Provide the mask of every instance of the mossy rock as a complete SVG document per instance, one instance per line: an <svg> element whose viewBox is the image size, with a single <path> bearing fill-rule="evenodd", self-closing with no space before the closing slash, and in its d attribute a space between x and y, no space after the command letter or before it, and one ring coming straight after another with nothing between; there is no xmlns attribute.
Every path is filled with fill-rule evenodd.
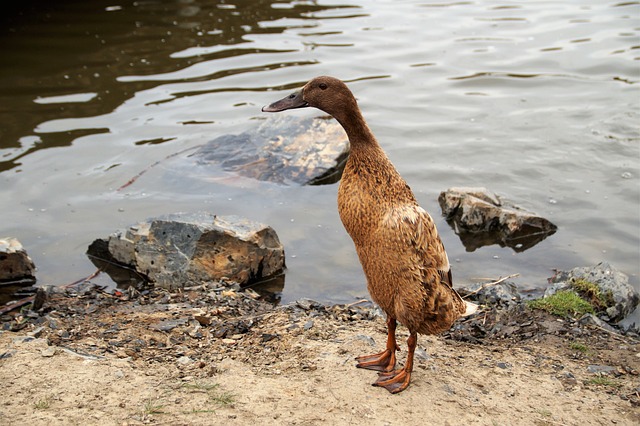
<svg viewBox="0 0 640 426"><path fill-rule="evenodd" d="M581 297L575 291L569 290L561 290L548 297L534 300L528 302L528 306L531 308L544 310L554 315L565 317L579 317L588 313L594 313L594 309L592 305Z"/></svg>

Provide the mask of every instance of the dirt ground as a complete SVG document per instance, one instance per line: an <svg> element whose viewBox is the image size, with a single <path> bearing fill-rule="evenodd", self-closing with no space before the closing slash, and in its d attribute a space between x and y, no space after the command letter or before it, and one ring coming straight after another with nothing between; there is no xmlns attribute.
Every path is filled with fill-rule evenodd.
<svg viewBox="0 0 640 426"><path fill-rule="evenodd" d="M572 320L564 320L518 305L508 310L484 310L441 336L420 336L411 387L396 396L371 385L378 373L355 368L354 356L381 351L385 341L385 321L368 305L324 306L305 300L279 308L259 300L255 292L206 287L172 294L160 291L107 294L93 288L50 295L41 310L2 317L4 331L0 331L0 380L4 387L0 399L0 425L213 425L217 424L246 425L343 425L640 425L640 341ZM407 330L399 327L399 342L405 342ZM398 359L403 363L407 345L403 344Z"/></svg>

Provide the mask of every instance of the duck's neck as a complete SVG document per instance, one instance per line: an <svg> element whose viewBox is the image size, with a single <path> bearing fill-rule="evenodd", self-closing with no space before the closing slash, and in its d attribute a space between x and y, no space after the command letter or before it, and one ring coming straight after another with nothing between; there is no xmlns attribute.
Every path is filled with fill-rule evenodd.
<svg viewBox="0 0 640 426"><path fill-rule="evenodd" d="M355 151L371 149L381 149L375 137L366 122L357 106L353 109L344 109L339 112L341 113L333 114L334 118L339 122L345 131L350 142L352 152Z"/></svg>

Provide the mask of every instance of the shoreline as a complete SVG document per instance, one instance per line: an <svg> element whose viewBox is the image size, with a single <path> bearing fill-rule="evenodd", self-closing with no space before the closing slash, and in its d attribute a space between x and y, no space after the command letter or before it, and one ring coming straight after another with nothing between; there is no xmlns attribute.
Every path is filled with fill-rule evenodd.
<svg viewBox="0 0 640 426"><path fill-rule="evenodd" d="M384 320L371 305L322 305L306 299L280 307L261 301L257 292L210 286L171 293L160 289L111 295L86 286L51 295L39 314L27 312L13 320L21 329L0 332L0 378L6 387L0 402L2 424L103 424L126 425L151 424L310 424L403 425L420 420L425 424L628 425L640 422L640 342L635 338L527 308L522 302L508 309L486 308L469 321L459 321L443 336L420 336L411 386L398 396L371 385L377 373L355 368L355 356L380 350L385 340ZM492 331L470 340L479 322ZM408 337L406 328L398 328L399 343ZM399 364L404 363L405 350L398 353Z"/></svg>

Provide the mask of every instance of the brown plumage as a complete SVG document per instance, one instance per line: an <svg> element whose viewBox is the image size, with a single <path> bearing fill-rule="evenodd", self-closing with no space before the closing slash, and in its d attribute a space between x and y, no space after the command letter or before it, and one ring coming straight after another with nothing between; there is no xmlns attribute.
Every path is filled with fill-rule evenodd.
<svg viewBox="0 0 640 426"><path fill-rule="evenodd" d="M464 302L452 286L450 267L445 250L432 219L418 204L411 190L385 154L363 118L354 96L343 82L333 77L322 76L313 79L300 90L264 108L263 111L276 112L294 108L315 107L333 116L344 128L350 141L351 151L343 173L338 192L338 210L343 224L353 241L367 280L370 295L387 315L388 335L386 349L378 354L358 357L358 367L382 371L374 385L384 387L392 393L400 392L408 386L413 365L413 357L418 334L436 334L449 329L457 318L473 310L475 306ZM395 353L398 348L395 338L396 319L410 330L407 361L404 368L395 371Z"/></svg>

